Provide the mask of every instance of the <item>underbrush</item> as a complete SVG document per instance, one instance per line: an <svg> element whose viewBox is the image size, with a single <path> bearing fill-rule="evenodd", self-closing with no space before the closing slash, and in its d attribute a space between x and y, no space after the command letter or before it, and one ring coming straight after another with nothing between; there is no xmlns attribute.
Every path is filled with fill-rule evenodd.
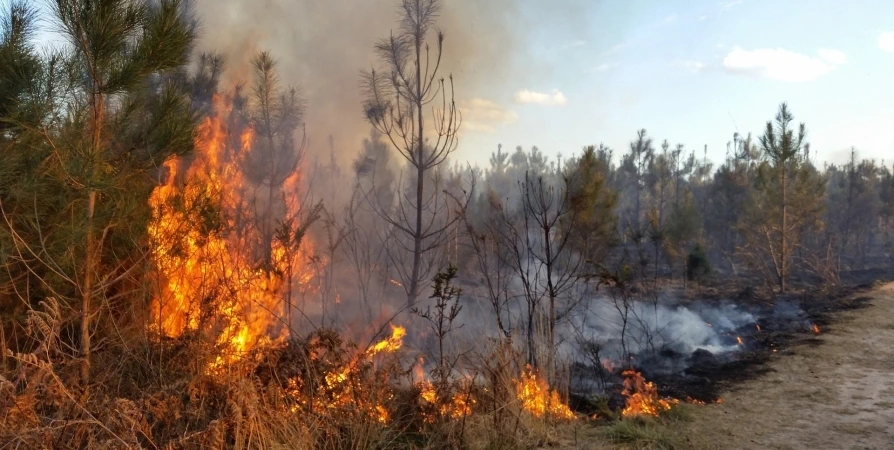
<svg viewBox="0 0 894 450"><path fill-rule="evenodd" d="M677 405L664 412L658 417L645 416L630 417L614 421L599 429L600 435L607 441L618 447L633 450L675 450L688 448L681 436L677 431L682 423L691 420L687 405Z"/></svg>
<svg viewBox="0 0 894 450"><path fill-rule="evenodd" d="M519 377L523 370L510 344L498 344L483 358L474 377L420 383L414 380L413 368L404 368L397 353L372 355L343 340L335 331L318 330L301 339L294 339L235 358L220 354L221 348L197 335L184 335L174 339L147 339L126 345L107 345L94 354L90 384L81 386L78 375L79 361L64 350L65 345L60 338L58 306L48 300L41 311L29 312L28 331L36 346L28 354L5 351L6 365L0 372L0 440L7 448L100 449L334 449L507 449L559 444L571 421L551 415L548 395L544 414L531 413L517 395Z"/></svg>

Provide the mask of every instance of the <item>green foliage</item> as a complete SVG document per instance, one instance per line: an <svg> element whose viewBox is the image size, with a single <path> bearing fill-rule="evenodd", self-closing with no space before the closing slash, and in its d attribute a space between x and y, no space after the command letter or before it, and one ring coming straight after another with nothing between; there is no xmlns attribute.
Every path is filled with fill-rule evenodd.
<svg viewBox="0 0 894 450"><path fill-rule="evenodd" d="M753 264L761 268L771 282L777 284L781 291L786 291L786 284L791 272L795 250L801 246L803 237L810 231L822 227L823 202L825 183L809 160L809 147L804 143L807 128L801 124L796 138L791 125L793 118L785 103L780 105L775 124L770 121L760 141L765 160L758 165L750 198L746 204L738 228L745 238L748 247L743 249Z"/></svg>
<svg viewBox="0 0 894 450"><path fill-rule="evenodd" d="M712 269L710 263L704 250L701 245L697 243L687 256L686 265L686 275L688 280L693 281L697 281L710 274Z"/></svg>
<svg viewBox="0 0 894 450"><path fill-rule="evenodd" d="M646 450L672 450L686 448L671 426L656 419L641 419L623 420L615 422L602 430L604 436L612 443L622 445L629 449Z"/></svg>
<svg viewBox="0 0 894 450"><path fill-rule="evenodd" d="M0 292L18 292L17 305L32 304L51 295L72 310L65 317L83 317L82 332L95 329L86 320L97 315L103 319L93 321L100 335L118 325L108 317L134 319L143 308L131 308L134 302L146 301L142 295L147 225L153 213L146 202L159 176L158 168L168 157L190 153L197 118L183 83L176 82L174 74L182 73L195 37L181 1L61 0L53 2L50 19L70 44L62 51L39 54L30 42L36 15L25 3L15 2L4 15L0 55L0 128L6 132L0 136L0 203L3 219L0 223L0 245L13 255L0 275Z"/></svg>
<svg viewBox="0 0 894 450"><path fill-rule="evenodd" d="M447 335L455 329L455 321L463 307L459 303L459 298L462 293L462 289L452 284L457 275L457 267L451 264L445 271L439 271L433 278L432 294L429 298L435 300L434 309L428 305L424 310L418 307L413 307L412 312L427 322L437 338L438 352L435 358L437 365L434 373L437 383L439 398L446 398L443 391L449 385L449 377L452 369L445 347Z"/></svg>
<svg viewBox="0 0 894 450"><path fill-rule="evenodd" d="M573 247L584 255L586 259L597 264L608 248L612 246L616 237L617 220L614 211L618 198L617 193L607 185L612 170L611 161L611 150L603 146L598 147L587 146L579 158L568 160L566 174L571 205L573 221L566 222L566 226L571 227Z"/></svg>

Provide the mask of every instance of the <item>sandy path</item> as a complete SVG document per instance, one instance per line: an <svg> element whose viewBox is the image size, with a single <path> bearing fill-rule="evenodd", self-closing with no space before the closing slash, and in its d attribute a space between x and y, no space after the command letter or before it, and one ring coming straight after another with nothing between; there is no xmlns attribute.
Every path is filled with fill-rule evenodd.
<svg viewBox="0 0 894 450"><path fill-rule="evenodd" d="M723 396L725 403L698 408L692 421L684 432L688 440L696 449L894 449L894 282L869 292L870 304L865 308L840 314L837 321L818 336L824 342L817 346L806 345L795 348L792 354L778 356L768 364L772 372L746 383Z"/></svg>

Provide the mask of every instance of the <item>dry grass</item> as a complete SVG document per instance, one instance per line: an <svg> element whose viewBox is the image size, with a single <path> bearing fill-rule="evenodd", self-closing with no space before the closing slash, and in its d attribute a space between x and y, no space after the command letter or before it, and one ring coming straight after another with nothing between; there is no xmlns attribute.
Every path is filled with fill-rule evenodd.
<svg viewBox="0 0 894 450"><path fill-rule="evenodd" d="M475 363L469 362L470 369L478 375L474 384L459 379L438 388L444 403L432 404L423 400L397 355L387 355L370 360L356 357L359 349L341 340L337 333L325 330L241 357L238 362L211 369L221 349L197 336L184 335L176 339L148 339L125 346L110 345L94 354L93 383L87 387L79 385L77 375L78 360L61 349L59 306L47 301L43 310L33 312L27 322L34 350L27 353L5 352L7 365L0 372L0 443L0 448L101 449L204 449L208 448L357 450L388 449L515 449L540 447L581 448L581 423L526 412L516 397L516 386L523 360L510 342L498 342ZM475 399L469 414L438 414L438 410L457 394Z"/></svg>

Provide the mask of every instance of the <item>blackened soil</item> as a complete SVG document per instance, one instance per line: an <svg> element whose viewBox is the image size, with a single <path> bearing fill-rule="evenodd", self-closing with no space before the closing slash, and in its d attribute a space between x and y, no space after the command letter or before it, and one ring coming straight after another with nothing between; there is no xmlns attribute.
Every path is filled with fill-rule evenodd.
<svg viewBox="0 0 894 450"><path fill-rule="evenodd" d="M835 321L837 313L862 309L868 304L869 297L863 295L874 287L876 283L860 283L860 284L823 290L804 291L796 295L780 296L772 300L754 299L770 309L780 302L788 302L800 308L807 320L794 320L787 318L765 318L758 322L760 329L756 327L738 331L745 347L730 361L707 355L693 355L691 366L682 373L670 374L653 374L643 371L645 378L654 382L658 387L660 394L684 400L693 399L707 403L716 402L724 391L735 389L736 385L772 371L766 364L773 357L784 357L796 345L820 345L821 341L817 339L813 324L818 327L819 332Z"/></svg>

